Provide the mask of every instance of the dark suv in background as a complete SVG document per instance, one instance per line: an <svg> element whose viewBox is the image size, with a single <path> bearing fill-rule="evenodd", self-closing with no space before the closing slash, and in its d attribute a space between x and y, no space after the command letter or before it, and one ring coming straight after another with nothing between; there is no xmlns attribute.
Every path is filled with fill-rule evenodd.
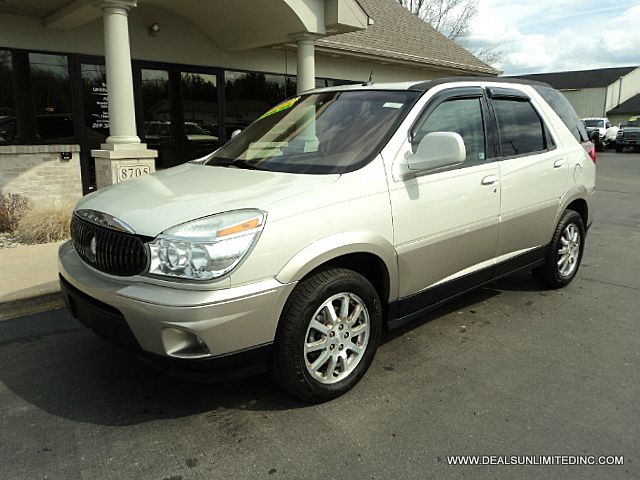
<svg viewBox="0 0 640 480"><path fill-rule="evenodd" d="M625 147L633 147L636 151L640 151L640 117L632 117L626 122L621 124L620 128L618 131L616 139L616 152L621 153Z"/></svg>

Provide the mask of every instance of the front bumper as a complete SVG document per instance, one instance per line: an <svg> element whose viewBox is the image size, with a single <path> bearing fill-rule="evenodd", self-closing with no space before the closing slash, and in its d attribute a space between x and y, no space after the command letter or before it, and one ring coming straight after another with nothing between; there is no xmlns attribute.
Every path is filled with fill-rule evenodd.
<svg viewBox="0 0 640 480"><path fill-rule="evenodd" d="M157 363L177 366L182 370L196 370L219 369L237 363L232 357L253 360L268 350L273 341L281 311L295 283L284 284L272 279L238 287L207 290L180 288L180 283L173 286L154 285L135 279L125 279L104 275L88 267L76 253L70 242L66 242L59 249L59 268L62 289L71 312L83 323L107 340ZM172 346L163 341L163 332L167 329L183 331L198 336L206 345L211 354L197 358L187 358L178 354L172 354Z"/></svg>

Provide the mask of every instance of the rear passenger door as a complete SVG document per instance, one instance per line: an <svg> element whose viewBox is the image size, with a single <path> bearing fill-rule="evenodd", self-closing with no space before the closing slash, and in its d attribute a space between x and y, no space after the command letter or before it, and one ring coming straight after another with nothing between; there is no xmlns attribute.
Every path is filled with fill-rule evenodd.
<svg viewBox="0 0 640 480"><path fill-rule="evenodd" d="M496 120L500 157L500 182L501 186L500 229L497 257L524 253L530 249L547 244L551 239L556 214L561 197L567 188L569 177L568 160L565 154L558 150L550 132L534 103L526 93L516 89L489 87L487 91Z"/></svg>

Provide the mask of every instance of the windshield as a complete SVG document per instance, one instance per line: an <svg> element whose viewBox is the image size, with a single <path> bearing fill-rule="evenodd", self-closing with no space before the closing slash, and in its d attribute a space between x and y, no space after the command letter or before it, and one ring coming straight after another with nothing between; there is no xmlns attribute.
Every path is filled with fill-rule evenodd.
<svg viewBox="0 0 640 480"><path fill-rule="evenodd" d="M586 127L591 127L591 128L595 127L600 128L604 127L604 122L603 120L593 119L587 119L583 121L585 122Z"/></svg>
<svg viewBox="0 0 640 480"><path fill-rule="evenodd" d="M384 144L419 96L421 92L405 91L360 90L315 93L292 98L271 109L226 145L215 152L206 164L215 166L233 164L263 170L297 173L329 174L352 171L368 163Z"/></svg>
<svg viewBox="0 0 640 480"><path fill-rule="evenodd" d="M629 127L640 128L640 117L636 118L632 118L622 125L622 127Z"/></svg>

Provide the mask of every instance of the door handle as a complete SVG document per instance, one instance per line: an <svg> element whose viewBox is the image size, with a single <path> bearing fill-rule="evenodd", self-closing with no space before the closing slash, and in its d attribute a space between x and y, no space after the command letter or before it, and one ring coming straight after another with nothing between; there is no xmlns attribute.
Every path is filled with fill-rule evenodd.
<svg viewBox="0 0 640 480"><path fill-rule="evenodd" d="M560 160L556 160L553 165L554 168L560 168L566 165L566 160L562 159L558 159Z"/></svg>
<svg viewBox="0 0 640 480"><path fill-rule="evenodd" d="M484 177L481 182L482 185L492 185L498 182L498 176L496 175L489 175L485 177Z"/></svg>

